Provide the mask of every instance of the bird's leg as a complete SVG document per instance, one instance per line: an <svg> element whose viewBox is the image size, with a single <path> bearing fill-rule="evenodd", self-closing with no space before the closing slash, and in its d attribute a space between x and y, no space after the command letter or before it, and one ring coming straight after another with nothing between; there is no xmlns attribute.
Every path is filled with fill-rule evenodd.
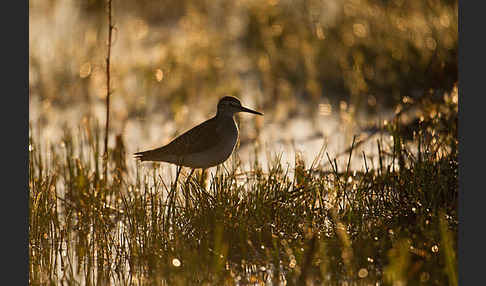
<svg viewBox="0 0 486 286"><path fill-rule="evenodd" d="M182 169L182 166L177 166L177 171L175 180L174 185L174 189L178 188L177 187L178 180L180 173Z"/></svg>
<svg viewBox="0 0 486 286"><path fill-rule="evenodd" d="M182 169L182 166L177 166L176 173L176 178L173 184L171 184L171 189L168 195L168 212L167 221L170 221L171 216L175 215L174 214L175 203L174 202L174 196L176 195L178 178L180 173Z"/></svg>
<svg viewBox="0 0 486 286"><path fill-rule="evenodd" d="M190 202L189 197L190 199L190 190L188 184L189 181L191 177L195 170L193 167L190 173L186 179L185 183L184 184L183 191L184 189L185 203L186 209L189 206Z"/></svg>

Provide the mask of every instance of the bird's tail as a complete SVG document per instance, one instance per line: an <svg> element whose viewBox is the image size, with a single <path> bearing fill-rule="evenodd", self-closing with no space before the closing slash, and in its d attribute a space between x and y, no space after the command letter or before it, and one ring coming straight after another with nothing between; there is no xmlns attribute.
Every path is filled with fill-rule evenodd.
<svg viewBox="0 0 486 286"><path fill-rule="evenodd" d="M160 151L156 149L152 150L134 153L134 157L137 159L139 159L143 162L144 161L157 161L157 160L160 155Z"/></svg>

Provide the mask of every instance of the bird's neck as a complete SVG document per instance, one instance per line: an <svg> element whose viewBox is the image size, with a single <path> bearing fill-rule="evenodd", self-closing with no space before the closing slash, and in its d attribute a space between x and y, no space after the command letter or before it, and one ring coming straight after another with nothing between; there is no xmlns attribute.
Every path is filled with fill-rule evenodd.
<svg viewBox="0 0 486 286"><path fill-rule="evenodd" d="M230 112L220 111L218 111L216 115L217 118L222 119L233 119L234 117L234 113Z"/></svg>
<svg viewBox="0 0 486 286"><path fill-rule="evenodd" d="M235 129L237 133L238 128L236 123L234 119L234 114L222 114L218 113L214 118L216 122L217 128L219 130L230 130ZM231 134L226 132L225 132L224 134Z"/></svg>

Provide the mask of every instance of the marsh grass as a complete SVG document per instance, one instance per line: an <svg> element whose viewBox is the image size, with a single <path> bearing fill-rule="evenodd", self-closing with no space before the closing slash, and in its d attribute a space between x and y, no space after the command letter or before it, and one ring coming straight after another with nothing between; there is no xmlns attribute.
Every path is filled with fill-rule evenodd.
<svg viewBox="0 0 486 286"><path fill-rule="evenodd" d="M29 284L96 285L252 285L270 282L274 285L358 285L379 283L385 285L457 285L456 254L457 230L457 105L446 96L440 105L426 105L434 110L416 126L407 126L396 120L385 127L394 139L390 146L378 140L378 165L373 167L370 158L363 152L363 169L350 171L351 152L356 152L356 141L352 142L347 166L340 166L324 149L309 167L298 156L292 168L283 166L277 155L265 171L257 160L249 172L243 172L237 161L230 167L222 165L212 174L196 172L191 177L186 169L181 172L177 184L158 175L158 164L128 169L121 135L117 137L115 147L109 150L108 177L103 176L102 159L102 131L98 124L87 125L74 133L66 128L62 143L45 146L34 137L36 131L31 126L29 142ZM410 138L403 130L415 129Z"/></svg>

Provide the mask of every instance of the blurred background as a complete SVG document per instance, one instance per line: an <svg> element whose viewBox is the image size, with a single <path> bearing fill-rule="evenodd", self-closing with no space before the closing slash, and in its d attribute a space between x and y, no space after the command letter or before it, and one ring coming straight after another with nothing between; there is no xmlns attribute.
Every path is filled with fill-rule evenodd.
<svg viewBox="0 0 486 286"><path fill-rule="evenodd" d="M332 158L349 147L354 135L365 137L370 126L379 126L390 120L399 105L426 97L441 96L457 85L458 1L438 0L384 0L378 1L356 0L271 0L265 1L247 0L237 1L205 0L151 1L114 1L112 5L114 26L111 59L111 77L110 146L115 145L115 135L121 134L129 153L160 146L197 124L211 117L215 112L218 99L226 95L238 96L244 105L265 113L264 117L240 115L240 155L242 160L254 159L256 145L260 153L284 153L284 159L293 160L296 152L300 152L307 162L311 162L324 144ZM55 143L62 137L62 127L82 128L96 121L104 127L106 86L107 25L106 0L30 0L29 5L29 93L31 127L43 141ZM374 145L367 153L377 151Z"/></svg>

